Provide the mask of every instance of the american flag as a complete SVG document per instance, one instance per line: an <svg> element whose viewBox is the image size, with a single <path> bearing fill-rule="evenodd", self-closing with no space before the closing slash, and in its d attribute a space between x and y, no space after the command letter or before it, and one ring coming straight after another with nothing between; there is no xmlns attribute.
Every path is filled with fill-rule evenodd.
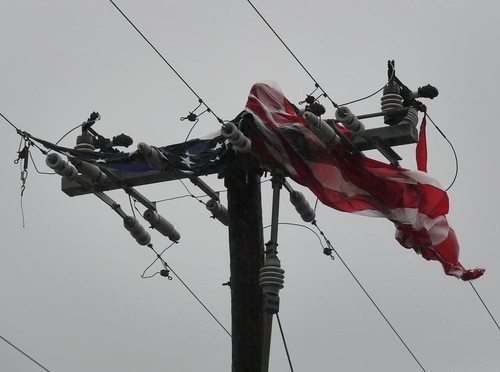
<svg viewBox="0 0 500 372"><path fill-rule="evenodd" d="M449 226L446 216L449 209L448 197L437 181L424 172L405 169L368 158L362 154L350 152L341 144L332 149L328 147L313 132L303 117L298 115L296 111L280 90L271 85L260 83L252 87L246 106L247 116L243 116L241 125L252 141L252 147L262 161L272 168L279 168L297 182L307 187L326 205L341 211L377 217L384 217L393 222L396 228L396 238L403 247L412 248L426 259L440 261L446 274L465 280L475 279L483 274L484 269L467 270L458 262L459 248L455 233Z"/></svg>

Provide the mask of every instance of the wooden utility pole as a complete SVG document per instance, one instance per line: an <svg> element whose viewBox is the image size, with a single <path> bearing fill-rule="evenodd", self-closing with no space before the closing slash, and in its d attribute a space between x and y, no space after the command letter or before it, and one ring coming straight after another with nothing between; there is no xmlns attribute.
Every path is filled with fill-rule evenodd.
<svg viewBox="0 0 500 372"><path fill-rule="evenodd" d="M232 372L254 372L261 371L263 346L264 328L263 294L259 284L259 271L264 262L264 250L261 201L260 172L259 167L247 168L241 168L233 167L225 173L225 183L228 193L230 267L230 272L232 327Z"/></svg>
<svg viewBox="0 0 500 372"><path fill-rule="evenodd" d="M232 330L232 372L247 372L268 371L270 335L272 328L272 311L265 312L264 295L259 283L259 273L264 264L264 248L261 194L261 165L251 156L238 153L228 169L223 169L228 196L230 271ZM218 201L218 196L202 181L196 176L189 176L172 168L162 170L132 173L106 169L107 179L101 183L69 179L63 176L62 189L69 197L93 193L107 204L123 218L127 217L118 204L104 193L109 190L122 189L149 209L156 210L155 205L133 188L137 186L165 182L187 177L211 197ZM356 137L355 146L360 150L385 148L385 142L392 146L418 142L416 128L410 124L397 125L367 130L365 137ZM273 182L274 195L273 202L273 225L277 228L279 192L282 183ZM277 229L272 235L267 255L276 255ZM272 275L276 275L279 265L268 265ZM62 159L60 165L64 167L66 163ZM271 305L276 306L271 300Z"/></svg>

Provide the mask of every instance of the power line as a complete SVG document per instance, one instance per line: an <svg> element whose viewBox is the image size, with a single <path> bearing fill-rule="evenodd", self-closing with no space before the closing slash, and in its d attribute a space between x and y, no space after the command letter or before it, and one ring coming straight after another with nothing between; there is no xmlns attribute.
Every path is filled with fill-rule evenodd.
<svg viewBox="0 0 500 372"><path fill-rule="evenodd" d="M15 129L18 134L19 134L23 133L5 116L1 113L0 112L0 116L9 124Z"/></svg>
<svg viewBox="0 0 500 372"><path fill-rule="evenodd" d="M128 22L139 34L149 45L156 53L168 66L174 73L184 84L198 99L200 104L203 104L208 112L209 112L217 119L219 123L223 124L225 122L217 116L203 100L174 67L167 60L158 50L139 29L121 9L117 6L113 0L110 0L111 3Z"/></svg>
<svg viewBox="0 0 500 372"><path fill-rule="evenodd" d="M279 313L276 313L276 316L278 323L281 335L284 345L287 357L291 372L294 372L293 367L290 356L286 341L284 334L282 325L279 317Z"/></svg>
<svg viewBox="0 0 500 372"><path fill-rule="evenodd" d="M229 332L219 320L192 290L166 262L161 256L170 246L163 250L161 254L158 254L151 244L150 247L156 255L158 260L160 260L165 269L171 272L181 283L199 303L209 314L219 325L231 338L232 336L230 332ZM153 265L156 260L144 271L144 273ZM147 278L144 275L143 278Z"/></svg>
<svg viewBox="0 0 500 372"><path fill-rule="evenodd" d="M279 35L266 19L254 5L250 0L246 0L249 4L269 28L283 45L291 55L307 74L311 78L315 84L316 88L320 89L322 92L324 97L328 99L332 103L335 108L339 107L328 95L309 71L302 63L299 59L288 46Z"/></svg>
<svg viewBox="0 0 500 372"><path fill-rule="evenodd" d="M347 264L332 245L330 243L329 245L332 250L342 263L356 282L361 289L365 294L382 317L389 326L400 341L423 371L426 372L426 371L422 364L399 334L392 324L379 307L375 302L371 296L367 291ZM318 229L323 237L324 235L321 229L317 226L316 222L312 222ZM327 240L328 244L330 242Z"/></svg>
<svg viewBox="0 0 500 372"><path fill-rule="evenodd" d="M492 313L490 311L488 307L476 289L472 282L469 282L469 283L473 289L477 296L480 300L486 310L492 319L499 331L500 331L500 327L498 322L496 320Z"/></svg>
<svg viewBox="0 0 500 372"><path fill-rule="evenodd" d="M437 125L427 113L426 112L427 117L438 131L442 137L446 140L449 145L450 146L454 156L455 164L455 173L453 178L450 184L444 191L448 191L454 184L458 176L459 170L459 165L458 156L456 151L452 143L447 137L441 129Z"/></svg>
<svg viewBox="0 0 500 372"><path fill-rule="evenodd" d="M169 265L165 263L166 266L182 284L193 296L202 306L211 316L220 326L231 338L232 336L231 334L218 319L205 305L199 298L179 276Z"/></svg>
<svg viewBox="0 0 500 372"><path fill-rule="evenodd" d="M22 350L6 339L2 336L0 334L0 338L3 340L18 351L22 354L40 367L44 370L48 372L50 372L49 370L37 361L27 354Z"/></svg>

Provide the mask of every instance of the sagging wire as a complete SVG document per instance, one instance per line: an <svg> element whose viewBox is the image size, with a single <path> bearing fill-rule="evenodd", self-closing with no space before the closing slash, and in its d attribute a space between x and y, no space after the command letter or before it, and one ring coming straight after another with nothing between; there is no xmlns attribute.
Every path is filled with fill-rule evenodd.
<svg viewBox="0 0 500 372"><path fill-rule="evenodd" d="M30 156L30 147L32 143L26 136L22 136L19 145L17 153L18 153L18 158L14 160L14 164L19 164L20 168L21 191L20 192L20 202L22 221L22 225L24 229L25 226L25 218L23 202L23 198L26 187L26 182L28 178L28 168Z"/></svg>
<svg viewBox="0 0 500 372"><path fill-rule="evenodd" d="M90 119L78 125L71 129L67 132L56 142L55 141L55 145L57 145L66 137L74 131L81 127L91 124L91 125L97 121L101 119L101 116L98 112L97 114L97 118L95 119ZM51 151L50 149L49 152Z"/></svg>
<svg viewBox="0 0 500 372"><path fill-rule="evenodd" d="M164 248L162 252L158 254L151 243L147 246L150 247L156 255L157 256L153 262L148 266L145 269L141 275L141 278L146 279L152 278L153 277L158 274L162 274L162 271L158 271L156 272L152 275L146 276L146 272L159 260L161 261L165 271L167 269L166 264L167 263L163 260L162 256L166 250L167 250L175 244L173 241L170 245L165 248ZM172 280L172 277L170 277L168 272L163 272L163 273L168 275L161 275L166 277L170 280Z"/></svg>
<svg viewBox="0 0 500 372"><path fill-rule="evenodd" d="M373 93L361 98L357 99L344 103L343 103L339 106L346 106L352 104L357 103L370 98L374 96L384 90L388 83L385 83L382 87ZM396 69L392 68L391 76L389 77L389 81L390 83L393 79L395 75L395 70ZM394 61L392 61L392 64L394 68Z"/></svg>
<svg viewBox="0 0 500 372"><path fill-rule="evenodd" d="M158 274L165 277L172 281L170 274L171 272L179 281L190 293L198 302L208 313L219 325L231 338L232 336L231 334L213 313L208 308L192 290L180 277L166 262L162 257L163 253L175 243L173 243L164 249L161 253L157 253L152 244L147 245L153 250L157 257L150 266L148 266L141 277L147 279L151 278ZM150 276L145 276L146 271L158 260L160 260L164 268L158 272Z"/></svg>
<svg viewBox="0 0 500 372"><path fill-rule="evenodd" d="M335 258L332 253L334 249L330 249L331 245L330 241L326 238L322 231L321 234L323 237L327 246L328 247L325 247L321 238L320 234L319 234L315 231L309 227L303 224L294 223L286 222L279 222L278 225L285 225L297 227L301 227L306 229L313 233L318 239L324 254L330 256L330 257L333 261ZM271 227L271 225L268 225L263 227L263 229L266 229Z"/></svg>
<svg viewBox="0 0 500 372"><path fill-rule="evenodd" d="M198 123L199 121L199 117L205 113L206 112L211 112L210 108L206 107L206 109L200 113L198 115L196 112L201 106L203 104L203 100L199 98L199 103L197 107L193 110L191 112L190 110L188 115L179 119L182 121L187 120L194 123L191 127L184 141L186 143L193 130Z"/></svg>
<svg viewBox="0 0 500 372"><path fill-rule="evenodd" d="M422 371L427 372L423 366L419 360L406 343L380 308L356 276L343 259L336 249L332 246L329 246L332 250L352 277L382 317L412 357L420 367ZM323 234L321 230L318 226L315 220L313 224L320 232L320 234Z"/></svg>
<svg viewBox="0 0 500 372"><path fill-rule="evenodd" d="M447 191L453 186L456 181L458 177L459 171L459 162L457 153L452 143L446 136L444 133L431 118L428 113L426 113L427 117L434 126L438 131L442 137L446 140L450 147L453 153L455 162L455 173L450 185L444 190Z"/></svg>

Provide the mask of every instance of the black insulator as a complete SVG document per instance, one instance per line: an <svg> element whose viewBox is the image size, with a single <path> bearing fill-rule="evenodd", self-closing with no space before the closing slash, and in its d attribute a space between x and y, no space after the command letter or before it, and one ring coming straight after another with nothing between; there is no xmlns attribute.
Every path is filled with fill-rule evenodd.
<svg viewBox="0 0 500 372"><path fill-rule="evenodd" d="M328 247L326 247L323 249L323 253L328 256L331 256L333 251L333 249Z"/></svg>

